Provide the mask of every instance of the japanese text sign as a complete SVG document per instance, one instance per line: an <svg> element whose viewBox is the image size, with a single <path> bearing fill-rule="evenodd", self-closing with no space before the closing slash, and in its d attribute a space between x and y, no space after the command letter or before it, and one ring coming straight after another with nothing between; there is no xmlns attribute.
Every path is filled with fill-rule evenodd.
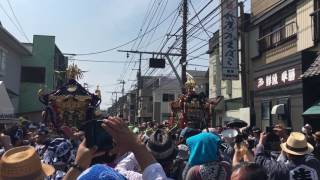
<svg viewBox="0 0 320 180"><path fill-rule="evenodd" d="M225 80L238 80L239 78L239 74L238 51L238 5L237 0L222 0L222 11L221 9L222 17L222 52L222 79Z"/></svg>
<svg viewBox="0 0 320 180"><path fill-rule="evenodd" d="M261 76L256 79L256 83L255 88L259 90L264 89L270 88L283 85L288 85L298 81L300 76L301 76L301 68L298 67L300 66L296 66L288 69L277 72L276 72Z"/></svg>

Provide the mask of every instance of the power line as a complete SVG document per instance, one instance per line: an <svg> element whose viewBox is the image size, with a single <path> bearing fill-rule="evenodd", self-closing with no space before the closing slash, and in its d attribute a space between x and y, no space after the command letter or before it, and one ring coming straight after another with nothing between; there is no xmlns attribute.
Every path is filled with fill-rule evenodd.
<svg viewBox="0 0 320 180"><path fill-rule="evenodd" d="M208 67L209 66L196 64L188 63L188 65L193 66L205 67L208 68Z"/></svg>
<svg viewBox="0 0 320 180"><path fill-rule="evenodd" d="M159 7L161 4L162 3L157 4L159 5L151 17L149 21L149 24L148 24L146 29L145 30L144 35L146 35L146 33L153 20L154 19ZM121 74L121 79L125 79L123 78L127 75L126 74L128 71L125 70L125 67L124 67L122 75ZM131 63L135 57L135 55L133 55L127 66L127 70L129 68ZM138 50L141 43L142 43L144 36L143 36L140 41L136 48L136 50ZM174 9L176 10L172 12L174 12L178 11L179 7L178 5L178 8ZM158 28L155 28L150 31L150 32L154 31ZM162 16L164 12L164 10L161 15L161 18ZM158 25L162 23L160 22L158 22ZM133 49L132 47L131 51ZM170 17L172 14L171 12L171 14ZM165 19L167 19L166 17ZM157 25L156 27L158 27Z"/></svg>
<svg viewBox="0 0 320 180"><path fill-rule="evenodd" d="M198 48L194 50L190 53L189 54L193 53L199 50L205 46L208 45L208 42L204 44ZM222 20L219 20L218 18L218 20L212 23L208 28L214 26L216 24ZM205 25L209 24L207 23L209 22L214 18L214 17L210 19ZM196 45L191 48L192 49L198 45L200 44L200 43ZM203 53L198 56L201 56L205 54L207 53ZM194 59L198 57L197 55L197 57L190 59L189 60L189 61ZM246 2L246 0L242 1L245 2ZM222 37L222 35L219 36ZM238 8L237 6L236 8Z"/></svg>
<svg viewBox="0 0 320 180"><path fill-rule="evenodd" d="M86 62L93 62L108 63L127 63L127 61L123 61L119 60L121 61L109 60L99 60L85 59L69 59L73 61ZM146 60L148 59L144 59L142 60ZM135 61L133 62L137 62L139 61Z"/></svg>
<svg viewBox="0 0 320 180"><path fill-rule="evenodd" d="M166 0L166 1L163 8L160 15L159 13L158 16L157 18L156 16L156 22L159 23L161 19L164 14L166 8L168 4L168 0ZM149 42L146 44L150 44L153 38L153 37L157 31L157 29L155 29L151 35L149 39Z"/></svg>
<svg viewBox="0 0 320 180"><path fill-rule="evenodd" d="M213 0L211 0L196 14L200 14L209 4L213 2ZM166 46L165 45L169 40L168 38L167 40L162 47L160 51L161 53L162 49ZM193 16L189 21L189 22L193 21L196 17L197 16ZM183 28L181 27L175 32L177 33L174 33L175 35ZM150 75L157 70L155 69L153 69L149 75ZM177 42L180 38L181 37L177 38L175 42L174 43L174 44L177 43ZM148 69L145 74L146 75L149 69ZM213 10L213 12L217 11L215 10L217 9ZM174 46L173 44L172 47Z"/></svg>
<svg viewBox="0 0 320 180"><path fill-rule="evenodd" d="M197 18L201 26L209 38L211 38L207 31L202 24L198 15L197 14L197 13L193 5L191 0L189 0L191 6L196 15Z"/></svg>
<svg viewBox="0 0 320 180"><path fill-rule="evenodd" d="M30 41L27 36L24 30L17 17L15 14L15 13L11 4L10 0L7 0L7 2L14 17L14 19L15 19L23 34L23 35L30 44Z"/></svg>
<svg viewBox="0 0 320 180"><path fill-rule="evenodd" d="M155 9L151 16L150 15L151 12L157 1L158 0L154 0L153 6L147 14L145 20L140 29L139 34L141 33L144 26L147 21L148 17L152 17L149 20L148 24L142 37L140 40L139 44L136 46L136 50L138 50L146 34L146 32L148 32L148 30L154 19L162 2L158 4L157 8ZM125 78L128 72L126 69L129 69L131 64L133 61L135 57L135 54L134 54L131 59L127 64L128 65L124 65L123 71L121 75L120 74L121 79L123 79ZM149 30L151 32L153 31L151 38L151 40L153 36L155 31L159 27L155 26L156 28ZM165 10L163 10L159 19L158 24L158 25L162 23L160 21L164 11ZM132 51L134 47L137 41L136 40L131 49ZM130 77L133 70L133 69L130 70ZM167 19L172 16L170 14ZM174 12L178 10L178 8L174 11L172 12ZM136 62L134 65L135 68L136 64ZM156 19L157 21L157 18Z"/></svg>
<svg viewBox="0 0 320 180"><path fill-rule="evenodd" d="M219 5L204 18L201 20L200 20L198 24L202 23L208 19L213 13L217 12L217 10L221 7L222 3ZM197 25L195 25L190 29L189 29L188 33L192 33L190 32L194 31L193 34L196 34L199 30L199 29L195 31L193 30L197 28ZM205 29L204 27L213 19L219 15L219 13L218 13L214 16L208 21L203 26L204 31ZM203 53L199 55L191 58L187 60L190 61L206 54L207 53ZM206 43L200 47L190 53L189 54L193 53L204 47L204 46L208 44L208 40L207 43ZM221 21L219 20L217 21L216 21L208 27L208 28L213 26L219 22ZM174 43L175 45L180 38L180 37L178 37ZM202 12L203 9L199 11L196 15L197 15ZM188 22L190 22L197 16L195 16ZM199 35L203 32L201 32L196 35ZM179 31L181 28L176 31L179 32ZM246 2L246 0L242 1L245 2ZM209 4L211 2L210 0ZM174 46L173 44L172 48ZM169 49L168 53L170 51ZM151 74L150 72L149 76ZM195 36L190 36L193 37ZM236 8L238 8L237 6ZM208 60L207 58L206 60ZM194 63L193 65L195 65Z"/></svg>
<svg viewBox="0 0 320 180"><path fill-rule="evenodd" d="M155 18L159 8L161 4L160 2L157 7L153 13L145 30L145 32L146 32L152 23L154 19ZM126 77L128 71L126 71L126 65L125 65L123 70L123 74L121 75L121 79L125 79L123 78ZM129 69L131 64L133 61L135 57L135 54L134 54L131 59L127 65L127 69ZM138 50L144 38L145 37L141 38L138 45L136 46L136 50ZM130 72L131 74L132 72L132 68ZM156 28L153 32L157 29L158 28ZM131 49L132 51L134 46ZM156 2L157 1L153 2L156 3Z"/></svg>
<svg viewBox="0 0 320 180"><path fill-rule="evenodd" d="M199 12L188 21L189 23L193 21L196 17L198 15L204 11L213 1L214 0L209 1L203 8L202 6L202 8ZM175 42L173 44L168 51L169 53L172 48L173 50L173 48L178 42L181 38L181 36L177 36L177 38ZM214 10L209 13L204 19L205 19L210 16L210 15L216 11L217 11L219 6L217 6ZM177 34L181 29L182 31L182 27L181 27L174 33L174 35L178 35ZM190 29L189 28L188 34L195 29L195 26ZM153 69L149 75L150 75L157 70ZM163 51L162 50L164 46L162 46L162 49L159 51ZM201 22L200 20L199 24Z"/></svg>
<svg viewBox="0 0 320 180"><path fill-rule="evenodd" d="M222 3L219 5L204 18L201 20L200 20L198 24L202 23L204 21L210 17L215 11L216 13L220 6L221 7ZM195 52L202 48L209 43L205 43L205 44L193 51L188 54L190 54ZM191 60L197 58L206 54L207 53L203 53L198 56L194 57L191 58L193 59L188 59L189 62ZM209 20L203 27L204 31L205 30L204 26L206 25L213 19L217 16L220 14L218 14L216 15ZM193 26L194 27L190 29L188 33L192 33L190 32L193 31L193 29L198 26L196 26L197 25ZM215 21L212 25L208 26L211 27L215 25L215 24L219 22L218 20L216 23ZM195 18L204 8L202 10L197 13L194 17ZM194 34L198 31L199 31L199 29L193 33ZM174 42L176 43L179 38L176 38L178 39ZM198 35L201 34L200 32ZM245 3L246 0L244 0ZM191 22L191 21L192 20L188 21ZM238 8L237 6L236 8Z"/></svg>
<svg viewBox="0 0 320 180"><path fill-rule="evenodd" d="M148 9L143 22L141 26L138 34L139 37L142 32L143 28L147 22L148 18L150 17L150 13L151 13L156 3L156 0L154 0L151 8L149 9ZM134 59L134 55L133 55L130 60L130 61L126 63L123 67L122 73L120 75L120 79L124 79L124 78L126 75L130 66ZM147 27L145 31L145 33L148 29L151 23L151 21L150 19ZM133 50L135 46L138 41L135 41L133 45L132 46L131 50ZM137 47L139 46L145 35L143 35L140 41L138 46ZM127 54L127 58L129 58L129 54ZM137 63L134 63L134 68L136 64ZM150 2L149 6L151 4L151 0ZM132 70L129 72L132 73Z"/></svg>
<svg viewBox="0 0 320 180"><path fill-rule="evenodd" d="M155 5L157 0L154 0L152 6L150 7L152 1L151 0L149 6L148 4L148 9L145 16L142 24L139 31L137 36L140 36L142 32L143 28L147 22L147 21L150 16L150 14L153 9ZM132 51L134 47L137 41L136 40L131 49Z"/></svg>
<svg viewBox="0 0 320 180"><path fill-rule="evenodd" d="M149 16L150 18L150 13L151 13L156 3L156 0L154 0L152 6L150 7L152 1L150 1L150 3L142 24L140 28L137 36L140 36L142 32L143 28L147 22L148 18ZM131 66L130 65L134 58L134 55L129 62L128 60L128 63L123 66L123 69L121 74L120 75L120 79L124 79L124 75L125 76L127 71L125 70L127 69ZM132 51L133 49L138 41L137 42L138 38L134 43L131 48ZM143 35L140 41L140 44L141 42L145 35ZM127 54L127 58L129 58L129 54ZM150 23L149 21L149 24L147 28L149 27ZM145 33L147 30L146 28L146 30Z"/></svg>
<svg viewBox="0 0 320 180"><path fill-rule="evenodd" d="M181 6L181 2L176 9L176 15L175 15L177 18L175 19L174 17L173 20L170 24L168 29L170 29L170 26L175 24L173 22L177 20L178 17L178 11L180 6ZM164 39L166 36L165 34ZM168 32L167 30L167 32L166 35ZM162 41L161 44L163 41L162 39ZM162 16L162 15L161 14L161 16ZM168 42L168 39L167 40ZM158 55L157 56L158 58ZM132 74L132 71L131 72Z"/></svg>
<svg viewBox="0 0 320 180"><path fill-rule="evenodd" d="M199 58L204 55L206 54L200 54L202 55L194 56L189 55L189 57L194 58L198 58L199 60L208 61L210 59L206 58Z"/></svg>
<svg viewBox="0 0 320 180"><path fill-rule="evenodd" d="M160 44L164 43L163 44L161 47L161 44L158 48L160 49L157 51L161 52L162 52L162 51L165 46L169 41L172 38L167 36L170 34L171 34L172 30L173 30L174 26L176 23L179 17L179 14L177 10L177 14L175 19L173 19L173 20L170 24L166 33L165 37ZM145 75L146 75L148 71L151 68L148 68L145 72L144 76ZM151 74L155 71L157 70L155 69L153 69L151 73L149 74ZM157 54L156 59L158 56ZM181 5L180 3L179 7ZM178 32L177 30L176 34ZM171 29L170 27L171 25ZM165 40L166 38L166 42Z"/></svg>
<svg viewBox="0 0 320 180"><path fill-rule="evenodd" d="M29 39L28 38L22 30L22 29L19 28L19 27L10 16L7 12L2 4L0 2L0 7L5 14L11 22L16 28L21 35L30 43Z"/></svg>
<svg viewBox="0 0 320 180"><path fill-rule="evenodd" d="M188 57L192 57L186 61L188 62L196 59L201 59L209 61L207 60L209 59L201 58L200 57L207 54L207 52L203 53L199 54L201 55L194 56L190 56Z"/></svg>
<svg viewBox="0 0 320 180"><path fill-rule="evenodd" d="M145 30L144 34L139 43L135 49L138 50L138 49L142 42L144 37L146 36L144 35L148 35L146 33L148 30L150 26L155 18L156 14L157 13L159 8L161 4L162 3L158 3L158 6L157 7L151 16L151 17L147 26ZM153 28L151 32L157 29L158 27L154 29ZM154 4L155 3L156 3L157 0L155 0ZM132 48L131 50L133 50Z"/></svg>
<svg viewBox="0 0 320 180"><path fill-rule="evenodd" d="M197 58L201 59L198 57L200 57L206 54L206 53L207 52L203 53L197 56L193 57L190 59L187 60L190 61ZM213 23L213 24L208 27L208 28L213 26L221 20L219 20ZM195 64L190 64L193 66L200 66L204 67L206 66ZM213 19L217 16L217 15L215 16L209 20L206 24L206 25ZM208 44L208 43L205 44L201 46L202 47ZM193 33L195 34L198 30ZM201 48L197 48L196 51L199 49ZM246 2L246 0L242 1L245 2ZM198 35L200 34L202 33L198 33ZM236 8L238 8L237 6ZM193 53L192 51L191 53ZM208 60L207 58L206 60ZM221 7L221 4L220 5Z"/></svg>
<svg viewBox="0 0 320 180"><path fill-rule="evenodd" d="M132 43L133 42L141 38L145 35L151 32L165 22L175 13L177 9L176 9L172 12L164 19L158 24L150 29L150 30L139 36L138 36L135 38L125 43L119 45L112 48L107 49L105 50L97 51L86 53L69 53L74 55L77 56L81 56L92 55L104 53L118 49Z"/></svg>

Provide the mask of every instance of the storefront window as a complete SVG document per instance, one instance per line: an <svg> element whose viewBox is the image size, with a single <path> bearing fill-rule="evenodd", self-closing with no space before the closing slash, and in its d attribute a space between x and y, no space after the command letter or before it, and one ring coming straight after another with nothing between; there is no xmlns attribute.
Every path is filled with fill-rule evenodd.
<svg viewBox="0 0 320 180"><path fill-rule="evenodd" d="M173 94L163 94L163 99L162 97L163 102L167 102L174 101L175 97L175 95Z"/></svg>
<svg viewBox="0 0 320 180"><path fill-rule="evenodd" d="M290 114L291 116L290 102L289 98L280 98L277 100L277 104L284 104L284 114L279 115L279 118L285 122L287 126L291 126L291 118Z"/></svg>
<svg viewBox="0 0 320 180"><path fill-rule="evenodd" d="M261 117L262 115L261 119L264 120L270 120L271 114L270 105L270 101L263 101L261 104Z"/></svg>

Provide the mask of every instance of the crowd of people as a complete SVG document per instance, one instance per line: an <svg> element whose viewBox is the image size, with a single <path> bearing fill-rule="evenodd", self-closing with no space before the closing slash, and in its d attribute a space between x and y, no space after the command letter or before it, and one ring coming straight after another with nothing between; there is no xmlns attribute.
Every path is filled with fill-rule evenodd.
<svg viewBox="0 0 320 180"><path fill-rule="evenodd" d="M318 180L320 173L320 132L314 132L311 126L307 124L298 132L292 132L287 128L279 124L264 130L254 127L239 128L235 127L216 127L201 129L197 122L188 122L185 128L170 127L167 121L161 124L147 123L142 123L135 127L129 125L119 117L109 117L104 119L101 125L105 132L112 136L112 148L102 151L96 146L88 148L84 133L76 128L63 127L58 131L50 128L43 124L26 121L7 128L1 128L0 143L1 147L0 174L0 179L7 180L37 179L91 180L96 179L125 180L160 180L165 179L188 180L273 180Z"/></svg>

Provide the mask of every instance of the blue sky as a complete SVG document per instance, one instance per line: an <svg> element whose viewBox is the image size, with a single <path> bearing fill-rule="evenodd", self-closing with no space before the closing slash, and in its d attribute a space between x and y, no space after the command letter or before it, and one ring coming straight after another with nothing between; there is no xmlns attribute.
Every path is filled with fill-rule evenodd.
<svg viewBox="0 0 320 180"><path fill-rule="evenodd" d="M32 41L32 35L52 35L56 36L56 43L62 52L67 53L84 53L108 49L129 41L136 38L141 28L143 33L147 27L147 22L142 27L143 21L151 22L149 28L154 27L157 23L161 21L177 8L181 0L10 0L16 15L28 38ZM80 68L88 71L81 82L88 82L92 90L99 84L101 87L103 99L102 108L110 107L112 95L106 91L121 91L121 85L117 84L121 76L126 82L126 91L128 91L135 82L127 80L135 80L136 71L132 71L133 68L137 68L137 63L123 64L82 62L76 61ZM173 15L153 32L145 36L138 50L156 51L158 50L171 22L176 16ZM124 61L136 60L139 57L131 55L127 60L125 53L120 53L116 51L88 56L80 56L74 58L86 60L101 60ZM5 28L22 42L26 42L26 40L0 8L0 21ZM210 0L192 0L195 9L199 9ZM7 0L0 0L0 3L11 17L13 20L13 16L8 5ZM139 41L118 49L132 49L136 50L137 45ZM150 70L147 71L147 65L145 60L143 64L143 74L149 75ZM157 71L157 74L168 74L171 70L169 67L164 70ZM177 29L181 23L180 17L173 26L173 29ZM198 60L197 64L205 65L209 62L205 60ZM202 51L195 52L194 56L204 52L207 47L206 45ZM147 12L156 12L152 20L152 15L146 16ZM207 68L199 67L189 67L189 69L200 69L204 70ZM208 40L208 38L205 33L198 36ZM191 48L192 43L201 45L201 41L189 43ZM217 27L210 27L210 32L215 31ZM190 8L189 16L193 15L194 11ZM212 3L211 8L212 10L218 3ZM153 9L151 8L154 2L156 2ZM204 17L205 13L198 18ZM208 58L206 55L201 58ZM151 56L146 56L143 58L148 58ZM154 10L158 7L158 11Z"/></svg>

